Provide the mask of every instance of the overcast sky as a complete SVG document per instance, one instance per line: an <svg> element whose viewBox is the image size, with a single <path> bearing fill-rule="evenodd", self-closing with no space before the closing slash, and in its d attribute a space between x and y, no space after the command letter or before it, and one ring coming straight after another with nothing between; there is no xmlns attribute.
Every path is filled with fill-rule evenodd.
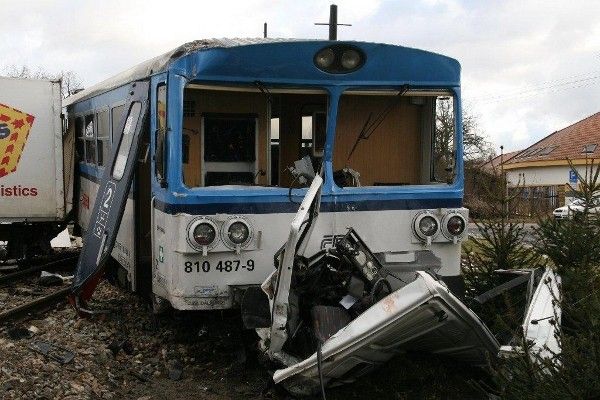
<svg viewBox="0 0 600 400"><path fill-rule="evenodd" d="M498 148L502 143L507 151L522 148L551 133L600 110L600 2L572 0L553 1L403 0L338 0L339 22L352 23L353 27L341 27L337 39L385 42L435 51L458 59L462 65L463 97L468 109L478 117L480 128ZM220 37L262 37L263 22L268 22L270 37L327 38L327 27L314 26L314 22L327 22L330 1L307 0L299 1L252 0L187 1L117 0L91 1L0 0L3 18L0 27L0 68L10 65L24 65L49 71L72 70L82 78L86 87L134 65L193 39Z"/></svg>

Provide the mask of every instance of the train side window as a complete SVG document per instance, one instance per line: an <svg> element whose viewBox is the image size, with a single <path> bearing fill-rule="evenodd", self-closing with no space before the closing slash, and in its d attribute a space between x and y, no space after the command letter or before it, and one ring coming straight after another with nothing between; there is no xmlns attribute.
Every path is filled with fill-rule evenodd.
<svg viewBox="0 0 600 400"><path fill-rule="evenodd" d="M94 115L93 114L85 116L84 132L85 140L85 150L86 162L90 164L96 164L96 142L94 128Z"/></svg>
<svg viewBox="0 0 600 400"><path fill-rule="evenodd" d="M431 165L431 180L435 182L450 182L453 180L455 159L455 123L453 99L452 97L445 96L436 98L435 107L435 128L433 133Z"/></svg>
<svg viewBox="0 0 600 400"><path fill-rule="evenodd" d="M119 124L123 113L125 109L125 105L120 105L112 108L111 111L111 143L114 143L119 129Z"/></svg>
<svg viewBox="0 0 600 400"><path fill-rule="evenodd" d="M129 153L133 139L133 135L136 129L137 124L139 120L141 109L141 103L137 102L132 104L127 117L121 137L116 158L115 161L112 172L112 177L117 180L121 179L124 173Z"/></svg>
<svg viewBox="0 0 600 400"><path fill-rule="evenodd" d="M76 137L76 156L78 162L85 162L85 145L84 128L83 130L84 125L84 121L82 117L77 117L75 121Z"/></svg>
<svg viewBox="0 0 600 400"><path fill-rule="evenodd" d="M109 114L108 109L100 112L96 114L97 122L97 158L98 166L104 166L106 163L110 155L110 145L109 134L110 130L109 121Z"/></svg>
<svg viewBox="0 0 600 400"><path fill-rule="evenodd" d="M162 185L165 181L166 175L165 161L166 153L166 140L167 124L166 120L167 116L166 109L166 98L167 94L166 85L162 84L157 87L157 93L156 126L156 144L154 160L155 158L155 173L158 180Z"/></svg>

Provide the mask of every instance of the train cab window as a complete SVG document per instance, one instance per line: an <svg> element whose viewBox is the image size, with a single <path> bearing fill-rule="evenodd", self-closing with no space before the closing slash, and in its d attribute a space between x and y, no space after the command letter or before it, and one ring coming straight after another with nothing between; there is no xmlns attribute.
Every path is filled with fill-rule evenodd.
<svg viewBox="0 0 600 400"><path fill-rule="evenodd" d="M76 156L78 162L85 162L85 146L84 125L84 121L82 117L77 117L75 120L76 142Z"/></svg>
<svg viewBox="0 0 600 400"><path fill-rule="evenodd" d="M109 138L110 134L109 117L109 113L107 109L96 114L97 123L97 162L98 166L104 166L108 160L110 156L110 140Z"/></svg>
<svg viewBox="0 0 600 400"><path fill-rule="evenodd" d="M312 160L315 172L320 164L321 153L313 154L313 115L318 112L326 113L328 98L324 91L296 93L262 91L255 87L239 89L231 88L207 87L191 84L185 89L182 113L183 133L187 138L182 147L183 183L189 187L202 187L232 185L239 186L269 186L296 187L300 185L290 171L296 161L305 156Z"/></svg>
<svg viewBox="0 0 600 400"><path fill-rule="evenodd" d="M454 118L444 119L445 125L441 125L439 116L440 112L450 113L453 117L452 97L448 95L440 97L426 92L412 94L395 91L351 91L343 94L340 99L333 158L334 180L339 187L376 186L391 186L451 183L454 175Z"/></svg>
<svg viewBox="0 0 600 400"><path fill-rule="evenodd" d="M141 108L141 103L135 101L131 106L122 133L115 162L113 166L112 177L117 180L121 179L124 173L130 150L133 140L133 136L140 116Z"/></svg>
<svg viewBox="0 0 600 400"><path fill-rule="evenodd" d="M157 107L156 112L156 116L155 157L154 155L155 163L155 174L159 182L164 182L166 175L165 166L166 152L167 116L166 111L167 93L167 89L166 85L162 84L157 87L156 100Z"/></svg>
<svg viewBox="0 0 600 400"><path fill-rule="evenodd" d="M94 114L85 116L84 128L85 146L85 152L86 162L90 164L96 164L96 141L94 129Z"/></svg>

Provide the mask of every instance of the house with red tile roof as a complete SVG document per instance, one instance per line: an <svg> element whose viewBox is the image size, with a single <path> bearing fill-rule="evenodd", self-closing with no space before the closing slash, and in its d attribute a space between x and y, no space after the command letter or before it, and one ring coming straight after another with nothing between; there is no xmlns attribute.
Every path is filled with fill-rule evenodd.
<svg viewBox="0 0 600 400"><path fill-rule="evenodd" d="M522 197L532 205L531 213L548 211L568 202L572 196L572 188L578 186L577 177L570 168L569 161L574 165L581 175L585 176L585 169L594 159L596 164L600 159L600 111L558 131L554 132L513 156L508 161L504 161L503 166L509 186L523 186Z"/></svg>

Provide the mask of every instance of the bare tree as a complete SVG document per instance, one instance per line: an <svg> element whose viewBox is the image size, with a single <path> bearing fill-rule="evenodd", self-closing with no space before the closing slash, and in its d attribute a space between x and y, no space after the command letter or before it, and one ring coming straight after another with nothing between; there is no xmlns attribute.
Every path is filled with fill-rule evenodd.
<svg viewBox="0 0 600 400"><path fill-rule="evenodd" d="M484 160L495 154L493 148L479 128L476 116L472 114L469 110L463 108L462 122L463 144L463 153L465 160ZM454 132L454 107L452 101L438 101L436 109L436 154L443 155L453 148Z"/></svg>
<svg viewBox="0 0 600 400"><path fill-rule="evenodd" d="M65 98L75 93L75 91L82 88L82 82L80 77L75 72L62 70L56 73L51 73L46 71L39 67L35 70L31 70L28 66L23 65L23 66L10 65L3 69L3 75L6 76L16 78L44 79L51 80L61 80L61 90L63 98Z"/></svg>

